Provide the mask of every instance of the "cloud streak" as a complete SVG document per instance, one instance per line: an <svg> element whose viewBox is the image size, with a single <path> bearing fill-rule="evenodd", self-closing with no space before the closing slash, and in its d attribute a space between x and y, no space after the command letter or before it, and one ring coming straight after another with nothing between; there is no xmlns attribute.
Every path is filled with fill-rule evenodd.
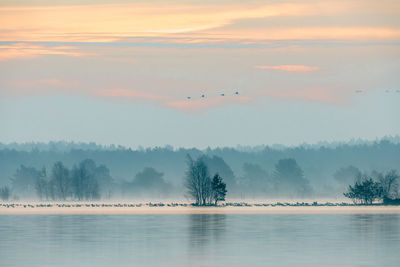
<svg viewBox="0 0 400 267"><path fill-rule="evenodd" d="M400 33L398 27L374 27L368 24L348 26L330 25L324 28L317 24L306 27L300 27L294 24L287 28L269 26L274 18L315 17L323 19L324 16L343 16L364 18L374 12L378 12L381 16L399 14L399 4L392 1L384 1L378 4L371 0L354 1L308 1L302 2L282 1L278 3L268 4L263 3L241 4L226 3L220 4L180 4L173 2L161 5L152 3L129 3L111 4L36 6L8 6L0 7L0 41L43 42L115 42L134 37L150 38L155 37L173 38L187 36L192 40L205 38L211 34L221 40L239 40L243 42L257 42L261 40L324 39L366 40L399 39ZM268 23L246 27L241 26L254 19L269 19Z"/></svg>
<svg viewBox="0 0 400 267"><path fill-rule="evenodd" d="M258 69L275 70L287 72L298 72L302 73L307 72L312 72L318 70L319 68L314 66L298 65L263 65L259 66L255 66L254 68Z"/></svg>
<svg viewBox="0 0 400 267"><path fill-rule="evenodd" d="M10 44L0 45L0 61L4 61L14 59L30 59L35 58L42 55L55 55L64 56L81 57L87 55L78 51L77 47L67 46L51 46L41 45L26 43L16 43Z"/></svg>

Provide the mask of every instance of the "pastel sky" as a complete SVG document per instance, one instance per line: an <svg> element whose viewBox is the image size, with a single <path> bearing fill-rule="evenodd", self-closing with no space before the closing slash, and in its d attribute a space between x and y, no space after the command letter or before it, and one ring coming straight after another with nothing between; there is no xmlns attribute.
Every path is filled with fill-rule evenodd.
<svg viewBox="0 0 400 267"><path fill-rule="evenodd" d="M194 147L275 144L296 145L304 142L313 143L320 141L344 141L354 138L373 139L400 133L400 1L396 0L258 1L218 0L160 1L58 0L1 0L0 6L0 142L93 141L102 144L117 144L134 147L161 146L168 144L179 147Z"/></svg>

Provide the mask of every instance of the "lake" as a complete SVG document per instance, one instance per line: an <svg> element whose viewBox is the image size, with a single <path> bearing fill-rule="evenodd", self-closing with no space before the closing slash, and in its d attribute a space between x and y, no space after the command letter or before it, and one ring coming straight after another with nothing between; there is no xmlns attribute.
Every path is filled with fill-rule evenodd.
<svg viewBox="0 0 400 267"><path fill-rule="evenodd" d="M0 266L114 266L267 266L400 266L400 214L271 214L249 215L225 214L187 214L185 215L0 215Z"/></svg>

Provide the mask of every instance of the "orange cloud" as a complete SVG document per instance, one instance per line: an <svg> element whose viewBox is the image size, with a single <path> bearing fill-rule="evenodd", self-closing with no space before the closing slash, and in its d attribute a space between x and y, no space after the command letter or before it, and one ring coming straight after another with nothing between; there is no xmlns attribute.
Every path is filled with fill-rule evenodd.
<svg viewBox="0 0 400 267"><path fill-rule="evenodd" d="M0 24L2 29L7 31L7 35L0 35L0 40L5 40L56 41L68 37L68 41L95 41L110 42L122 37L143 36L160 36L164 34L191 32L215 28L230 24L235 20L247 18L259 18L283 15L297 15L307 13L310 5L290 4L281 4L257 6L235 5L179 5L171 3L167 5L160 5L137 3L129 3L125 4L109 4L69 6L7 7L0 7Z"/></svg>
<svg viewBox="0 0 400 267"><path fill-rule="evenodd" d="M295 26L289 29L275 28L225 29L224 26L235 24L247 19L256 19L280 17L286 17L347 15L352 16L359 14L366 16L372 13L387 14L397 14L399 4L394 1L381 0L378 4L371 0L353 0L351 1L308 1L304 3L294 2L267 4L231 4L227 3L219 4L179 4L175 2L161 4L147 3L100 4L68 6L64 5L46 6L16 6L0 7L0 41L43 41L66 42L113 42L130 37L174 37L187 33L213 33L218 34L219 38L255 40L327 38L400 38L398 29L366 27L333 27L329 28L317 27L299 28ZM192 37L201 38L202 34Z"/></svg>
<svg viewBox="0 0 400 267"><path fill-rule="evenodd" d="M16 43L18 44L4 45L0 45L0 61L4 61L12 59L25 59L34 58L41 55L57 55L70 56L77 57L84 56L84 54L78 51L76 47L58 46L48 46L31 44L23 43Z"/></svg>
<svg viewBox="0 0 400 267"><path fill-rule="evenodd" d="M246 39L250 43L255 43L260 41L281 40L325 40L368 41L377 40L381 41L396 40L400 40L400 29L391 27L369 27L365 26L357 27L343 26L339 27L327 26L321 27L317 26L303 27L292 26L294 27L280 28L272 28L268 27L259 29L250 29L242 30L234 29L230 30L226 29L218 29L210 30L208 33L216 34L222 38L233 40Z"/></svg>
<svg viewBox="0 0 400 267"><path fill-rule="evenodd" d="M319 69L318 67L301 65L263 65L261 66L255 66L255 68L260 69L276 70L290 72L310 72L315 71Z"/></svg>

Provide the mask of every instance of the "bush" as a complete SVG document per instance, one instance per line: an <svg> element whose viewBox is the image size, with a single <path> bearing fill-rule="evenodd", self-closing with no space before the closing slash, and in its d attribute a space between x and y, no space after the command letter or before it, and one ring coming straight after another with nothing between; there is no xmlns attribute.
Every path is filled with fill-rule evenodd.
<svg viewBox="0 0 400 267"><path fill-rule="evenodd" d="M382 193L382 188L379 182L374 182L372 178L368 177L365 176L362 181L357 181L354 186L349 185L348 192L344 193L344 196L353 200L354 203L367 204L371 204L377 199L381 197Z"/></svg>

